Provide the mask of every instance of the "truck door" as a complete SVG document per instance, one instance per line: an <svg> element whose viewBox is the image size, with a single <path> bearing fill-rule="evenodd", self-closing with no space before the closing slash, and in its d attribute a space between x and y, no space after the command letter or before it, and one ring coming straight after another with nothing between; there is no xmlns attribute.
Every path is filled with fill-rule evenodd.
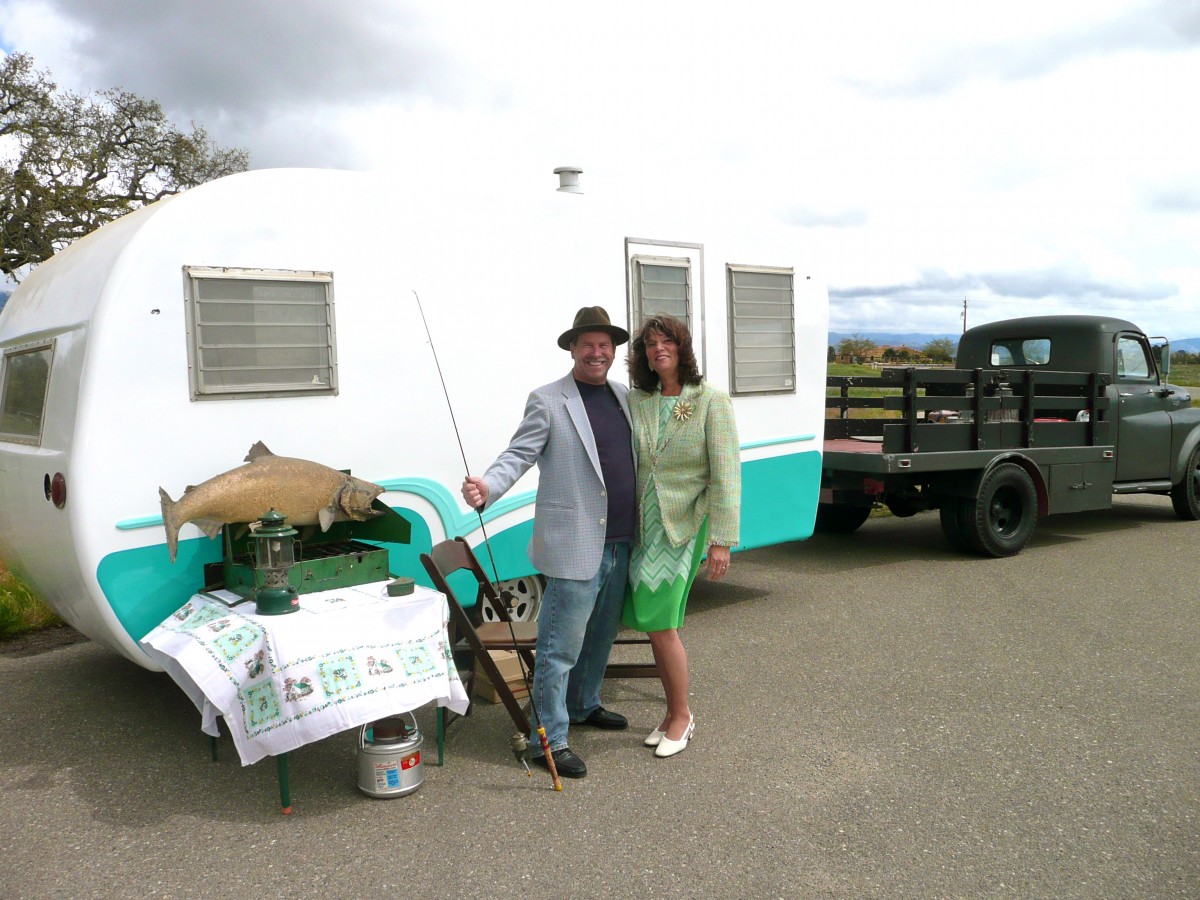
<svg viewBox="0 0 1200 900"><path fill-rule="evenodd" d="M1117 454L1116 481L1122 482L1169 478L1170 472L1171 420L1168 411L1169 399L1160 393L1162 386L1145 337L1139 334L1123 333L1117 335L1114 346L1114 384L1117 394Z"/></svg>

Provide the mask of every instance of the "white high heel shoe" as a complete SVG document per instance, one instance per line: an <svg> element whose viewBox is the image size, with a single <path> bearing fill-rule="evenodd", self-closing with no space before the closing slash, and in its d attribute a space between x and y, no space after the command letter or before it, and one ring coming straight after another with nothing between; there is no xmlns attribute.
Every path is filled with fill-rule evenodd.
<svg viewBox="0 0 1200 900"><path fill-rule="evenodd" d="M655 749L655 757L666 758L677 754L685 749L694 733L695 727L694 716L689 713L689 723L682 738L678 740L672 740L663 734Z"/></svg>
<svg viewBox="0 0 1200 900"><path fill-rule="evenodd" d="M643 741L644 745L648 747L657 747L665 736L665 732L656 727Z"/></svg>

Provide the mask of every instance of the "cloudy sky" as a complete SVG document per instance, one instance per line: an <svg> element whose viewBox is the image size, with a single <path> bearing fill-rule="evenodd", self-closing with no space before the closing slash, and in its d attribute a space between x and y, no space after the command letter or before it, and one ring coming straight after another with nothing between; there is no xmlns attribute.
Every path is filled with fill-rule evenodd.
<svg viewBox="0 0 1200 900"><path fill-rule="evenodd" d="M1200 337L1200 125L1195 94L1200 82L1200 0L1007 0L1003 3L872 0L710 3L403 2L396 0L0 0L0 49L27 52L64 87L83 92L117 86L160 100L173 120L203 124L221 143L248 148L255 167L295 165L376 169L582 166L586 181L664 179L693 192L714 184L765 199L782 225L794 230L812 268L829 283L832 330L955 333L966 299L969 324L1024 314L1091 312L1122 316L1173 339Z"/></svg>

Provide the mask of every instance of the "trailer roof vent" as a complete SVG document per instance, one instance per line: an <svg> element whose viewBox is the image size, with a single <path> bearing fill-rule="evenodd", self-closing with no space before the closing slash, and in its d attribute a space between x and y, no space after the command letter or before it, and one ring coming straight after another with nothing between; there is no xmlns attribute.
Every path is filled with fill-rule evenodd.
<svg viewBox="0 0 1200 900"><path fill-rule="evenodd" d="M581 195L582 191L579 182L579 176L582 172L582 169L571 166L564 166L553 169L554 173L559 176L560 184L557 190L561 192L576 193Z"/></svg>

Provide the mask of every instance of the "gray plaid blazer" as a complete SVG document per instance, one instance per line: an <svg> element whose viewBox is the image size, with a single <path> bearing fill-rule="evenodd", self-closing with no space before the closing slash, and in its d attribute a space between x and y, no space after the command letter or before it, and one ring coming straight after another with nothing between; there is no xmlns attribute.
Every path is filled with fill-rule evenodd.
<svg viewBox="0 0 1200 900"><path fill-rule="evenodd" d="M550 577L580 580L590 579L598 572L606 535L607 498L597 449L587 412L572 373L533 391L527 401L524 417L509 444L482 476L489 489L488 506L497 501L535 462L539 469L539 484L536 497L533 536L528 548L529 559L539 571ZM628 421L632 424L625 385L609 382Z"/></svg>

